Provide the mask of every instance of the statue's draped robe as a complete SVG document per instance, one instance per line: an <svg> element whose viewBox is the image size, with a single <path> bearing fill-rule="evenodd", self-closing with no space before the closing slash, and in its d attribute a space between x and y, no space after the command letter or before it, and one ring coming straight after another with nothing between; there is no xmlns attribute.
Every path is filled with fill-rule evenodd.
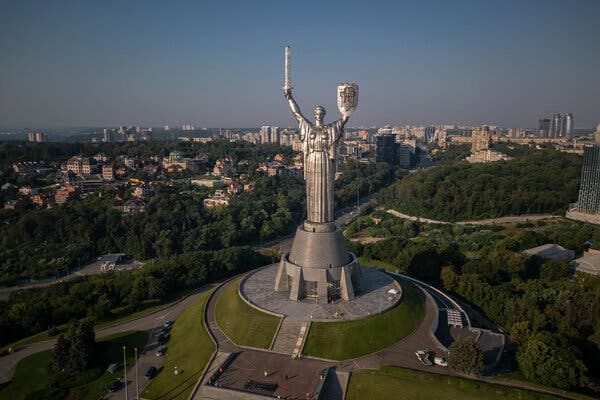
<svg viewBox="0 0 600 400"><path fill-rule="evenodd" d="M312 222L323 223L334 221L334 183L336 168L336 162L338 142L343 133L343 121L339 120L333 123L319 127L313 125L307 120L303 118L299 124L300 136L303 143L304 161L304 177L306 182L307 200L307 220Z"/></svg>

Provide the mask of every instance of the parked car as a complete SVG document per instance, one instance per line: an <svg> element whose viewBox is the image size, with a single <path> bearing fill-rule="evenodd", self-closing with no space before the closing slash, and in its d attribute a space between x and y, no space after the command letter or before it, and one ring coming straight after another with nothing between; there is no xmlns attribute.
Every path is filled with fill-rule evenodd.
<svg viewBox="0 0 600 400"><path fill-rule="evenodd" d="M418 359L423 365L430 366L432 365L431 361L429 359L429 353L423 350L417 350L415 353L415 354Z"/></svg>
<svg viewBox="0 0 600 400"><path fill-rule="evenodd" d="M166 336L164 334L160 334L157 339L158 343L161 345L165 344L166 342Z"/></svg>
<svg viewBox="0 0 600 400"><path fill-rule="evenodd" d="M151 379L156 375L157 371L156 367L152 366L151 366L144 375L147 380L149 380Z"/></svg>
<svg viewBox="0 0 600 400"><path fill-rule="evenodd" d="M123 385L123 384L120 380L116 380L106 385L106 388L111 392L115 392L121 389Z"/></svg>
<svg viewBox="0 0 600 400"><path fill-rule="evenodd" d="M155 356L159 356L159 357L164 355L166 351L166 348L163 346L159 347L158 347L155 354L157 355Z"/></svg>
<svg viewBox="0 0 600 400"><path fill-rule="evenodd" d="M170 328L172 326L173 322L174 321L168 320L170 321L166 321L164 324L165 329L166 328Z"/></svg>
<svg viewBox="0 0 600 400"><path fill-rule="evenodd" d="M448 363L446 359L442 357L435 357L434 359L434 363L437 365L445 367L449 366L448 365Z"/></svg>

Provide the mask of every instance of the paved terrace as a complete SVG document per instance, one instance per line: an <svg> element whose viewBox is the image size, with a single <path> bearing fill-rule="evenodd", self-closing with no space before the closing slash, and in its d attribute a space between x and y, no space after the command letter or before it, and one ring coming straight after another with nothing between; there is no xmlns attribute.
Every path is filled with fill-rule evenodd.
<svg viewBox="0 0 600 400"><path fill-rule="evenodd" d="M298 302L289 300L287 292L274 292L274 283L278 265L274 264L268 267L250 273L240 286L240 292L245 299L257 308L286 316L286 319L295 320L314 321L348 320L366 317L380 313L394 306L401 299L401 287L393 278L375 268L362 268L363 279L361 292L357 293L356 298L351 301L338 301L326 304L319 304L313 299L308 299ZM397 295L389 293L391 289L396 291Z"/></svg>

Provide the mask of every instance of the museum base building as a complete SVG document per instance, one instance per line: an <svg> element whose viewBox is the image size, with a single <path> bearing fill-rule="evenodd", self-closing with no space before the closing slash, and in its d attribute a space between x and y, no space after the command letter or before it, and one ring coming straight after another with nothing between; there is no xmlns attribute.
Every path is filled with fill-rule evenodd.
<svg viewBox="0 0 600 400"><path fill-rule="evenodd" d="M347 251L342 232L333 222L327 223L314 223L306 220L298 229L290 252L283 255L281 259L275 281L275 292L289 292L289 300L300 301L307 298L315 298L317 302L326 303L339 300L353 300L356 292L360 290L361 272L356 256L352 253Z"/></svg>

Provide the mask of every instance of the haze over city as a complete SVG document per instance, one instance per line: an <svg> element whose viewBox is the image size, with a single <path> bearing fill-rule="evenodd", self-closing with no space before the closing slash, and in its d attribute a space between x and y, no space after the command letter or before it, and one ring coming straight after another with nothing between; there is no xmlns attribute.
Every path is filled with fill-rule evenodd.
<svg viewBox="0 0 600 400"><path fill-rule="evenodd" d="M159 2L61 2L21 1L4 3L0 15L0 126L115 126L125 124L152 126L190 122L203 127L246 127L274 124L285 127L293 124L282 96L284 45L292 47L292 86L303 112L320 103L328 109L327 122L336 118L335 89L339 81L357 82L360 87L360 104L352 119L353 126L452 123L477 125L487 123L508 127L535 127L538 118L549 118L555 113L574 113L577 129L597 126L597 111L600 107L599 56L597 52L599 1L578 1L566 6L562 1L460 2L330 2Z"/></svg>

